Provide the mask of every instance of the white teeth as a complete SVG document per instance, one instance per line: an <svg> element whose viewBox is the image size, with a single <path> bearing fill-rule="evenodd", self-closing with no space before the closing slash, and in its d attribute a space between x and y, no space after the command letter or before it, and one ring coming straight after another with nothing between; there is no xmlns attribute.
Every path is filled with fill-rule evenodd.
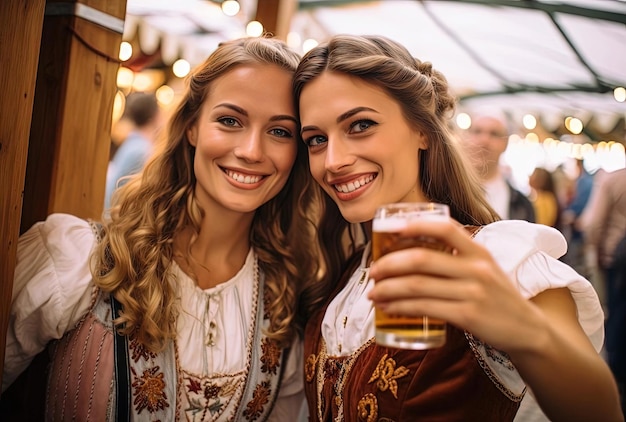
<svg viewBox="0 0 626 422"><path fill-rule="evenodd" d="M359 179L345 184L337 185L333 185L337 191L345 193L352 192L369 183L374 179L374 175L369 175Z"/></svg>
<svg viewBox="0 0 626 422"><path fill-rule="evenodd" d="M226 173L229 177L238 182L246 184L253 184L259 182L262 178L262 176L257 176L243 175L236 172L230 170L226 170Z"/></svg>

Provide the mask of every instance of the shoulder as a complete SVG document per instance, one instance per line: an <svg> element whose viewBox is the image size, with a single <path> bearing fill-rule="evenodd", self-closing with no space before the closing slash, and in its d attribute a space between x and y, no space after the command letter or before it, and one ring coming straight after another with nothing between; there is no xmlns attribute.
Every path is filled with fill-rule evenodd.
<svg viewBox="0 0 626 422"><path fill-rule="evenodd" d="M518 261L536 252L543 252L552 257L558 259L567 251L567 244L565 238L557 229L543 225L532 223L522 220L502 220L486 225L475 235L475 240L487 248L498 261L508 261L517 257Z"/></svg>
<svg viewBox="0 0 626 422"><path fill-rule="evenodd" d="M96 230L94 225L87 220L68 214L56 213L50 215L44 220L35 224L26 232L21 236L18 245L18 257L28 255L28 250L34 247L40 247L46 251L53 259L70 259L74 258L79 259L83 259L87 257L96 241Z"/></svg>

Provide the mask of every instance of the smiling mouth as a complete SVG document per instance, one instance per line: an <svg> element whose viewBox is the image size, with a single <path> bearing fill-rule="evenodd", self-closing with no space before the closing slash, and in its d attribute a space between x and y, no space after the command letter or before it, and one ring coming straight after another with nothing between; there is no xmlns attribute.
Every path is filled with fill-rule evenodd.
<svg viewBox="0 0 626 422"><path fill-rule="evenodd" d="M254 184L259 182L265 176L255 175L249 175L243 174L227 169L223 169L224 173L229 177L234 180L240 183L247 184Z"/></svg>
<svg viewBox="0 0 626 422"><path fill-rule="evenodd" d="M351 182L342 184L334 184L333 186L338 192L347 193L353 192L362 187L370 183L375 179L375 175L368 175Z"/></svg>

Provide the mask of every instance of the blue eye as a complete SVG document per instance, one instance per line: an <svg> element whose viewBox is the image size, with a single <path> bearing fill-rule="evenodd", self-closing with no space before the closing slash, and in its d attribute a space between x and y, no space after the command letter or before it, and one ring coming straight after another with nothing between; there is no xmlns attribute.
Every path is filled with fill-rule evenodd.
<svg viewBox="0 0 626 422"><path fill-rule="evenodd" d="M291 138L293 137L292 132L283 128L274 128L276 129L271 129L270 132L271 134L277 137L284 138Z"/></svg>
<svg viewBox="0 0 626 422"><path fill-rule="evenodd" d="M304 139L305 144L309 147L313 147L321 145L326 142L327 142L327 140L324 136L318 135L316 135L311 137Z"/></svg>
<svg viewBox="0 0 626 422"><path fill-rule="evenodd" d="M231 117L221 117L223 118L218 118L217 121L225 125L226 126L234 127L239 125L238 121L235 118Z"/></svg>
<svg viewBox="0 0 626 422"><path fill-rule="evenodd" d="M365 131L371 127L376 125L377 123L372 120L368 119L362 119L354 122L350 125L350 131L354 133L359 133Z"/></svg>

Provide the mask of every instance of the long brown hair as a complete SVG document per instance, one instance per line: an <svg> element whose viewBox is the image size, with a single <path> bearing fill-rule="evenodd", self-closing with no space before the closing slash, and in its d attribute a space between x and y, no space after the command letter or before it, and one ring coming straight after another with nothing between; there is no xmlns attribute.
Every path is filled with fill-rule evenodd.
<svg viewBox="0 0 626 422"><path fill-rule="evenodd" d="M131 334L151 350L159 351L169 339L175 338L177 313L175 287L168 274L174 255L173 239L182 228L191 227L197 236L202 218L209 218L199 206L194 194L196 181L193 170L195 150L187 138L187 130L197 121L202 103L210 95L213 82L236 66L253 63L272 64L294 73L300 57L279 40L268 38L245 38L222 43L188 78L184 96L170 119L164 146L146 166L141 175L133 178L116 192L109 220L105 224L105 234L94 255L93 269L96 285L105 292L112 292L123 305L123 315L115 322L122 334ZM299 141L296 161L286 184L279 194L257 210L251 227L250 241L258 256L259 268L264 272L270 316L269 335L283 345L290 344L298 328L295 323L296 303L301 284L317 274L315 251L309 247L315 242L310 219L314 185L309 172L306 148Z"/></svg>
<svg viewBox="0 0 626 422"><path fill-rule="evenodd" d="M471 168L466 162L459 150L458 141L448 126L456 105L456 99L450 92L446 78L429 63L414 58L406 48L394 41L381 36L367 36L337 35L306 53L299 65L294 78L294 93L296 104L299 111L299 99L304 86L328 70L359 78L382 89L400 105L406 121L416 129L424 132L428 140L428 150L420 150L419 161L419 183L422 191L429 200L446 204L450 207L451 216L462 224L477 225L487 224L499 219L485 199L483 190ZM354 235L357 231L343 218L337 206L329 196L325 195L319 231L325 265L325 283L314 284L304 293L311 309L315 308L341 276L347 257L359 249L359 236Z"/></svg>

